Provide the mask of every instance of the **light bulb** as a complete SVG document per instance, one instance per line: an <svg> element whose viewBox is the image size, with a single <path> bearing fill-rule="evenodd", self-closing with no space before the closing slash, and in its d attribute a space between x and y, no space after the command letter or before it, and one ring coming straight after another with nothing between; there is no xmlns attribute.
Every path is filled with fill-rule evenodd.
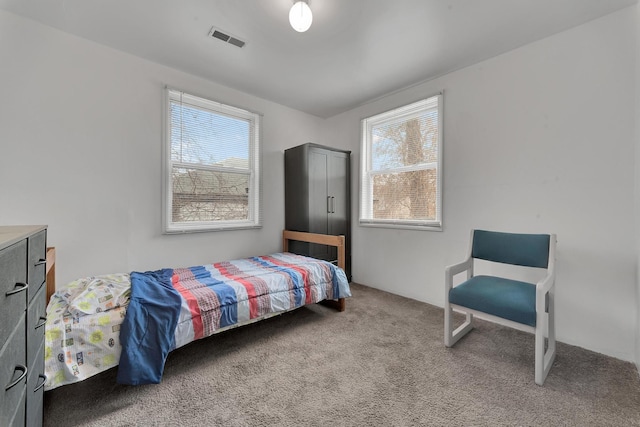
<svg viewBox="0 0 640 427"><path fill-rule="evenodd" d="M292 7L289 14L289 20L291 25L293 29L299 32L303 32L307 31L310 27L312 23L312 13L310 8L306 2L302 1L297 1Z"/></svg>

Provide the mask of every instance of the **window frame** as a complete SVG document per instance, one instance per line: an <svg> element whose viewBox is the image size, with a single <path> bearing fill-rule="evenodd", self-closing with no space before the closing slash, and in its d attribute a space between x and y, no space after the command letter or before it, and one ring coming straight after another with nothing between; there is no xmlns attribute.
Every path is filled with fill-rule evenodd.
<svg viewBox="0 0 640 427"><path fill-rule="evenodd" d="M443 92L409 104L361 120L361 162L359 206L359 225L367 227L373 227L424 230L431 231L442 231L442 210L443 144ZM417 116L434 108L437 109L438 134L437 143L437 161L425 163L418 165L405 166L374 171L372 169L372 143L373 139L372 130L375 126L387 123L391 123L409 119L413 116ZM373 175L407 172L430 169L436 169L436 218L432 220L386 219L373 219ZM437 105L433 106L434 101Z"/></svg>
<svg viewBox="0 0 640 427"><path fill-rule="evenodd" d="M173 234L262 228L261 141L261 114L232 106L174 88L165 86L163 103L164 109L163 159L162 202L162 229L164 234ZM249 165L246 173L249 177L248 210L248 218L244 220L226 220L174 222L172 217L173 199L173 190L172 171L174 167L186 167L202 170L237 173L244 174L236 168L226 168L222 166L204 165L202 163L174 162L171 155L172 136L171 107L171 102L180 102L218 114L249 122L250 126L249 141Z"/></svg>

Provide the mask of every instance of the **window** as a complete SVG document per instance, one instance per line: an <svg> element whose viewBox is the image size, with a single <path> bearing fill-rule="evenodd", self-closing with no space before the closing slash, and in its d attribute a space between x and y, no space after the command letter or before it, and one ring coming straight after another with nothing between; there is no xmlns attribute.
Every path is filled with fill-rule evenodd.
<svg viewBox="0 0 640 427"><path fill-rule="evenodd" d="M362 148L360 192L360 225L411 228L441 230L442 222L441 216L442 206L441 190L442 172L442 94L362 120Z"/></svg>
<svg viewBox="0 0 640 427"><path fill-rule="evenodd" d="M250 228L261 227L260 192L260 115L171 89L167 89L166 131L164 153L164 179L163 196L164 232L171 233Z"/></svg>

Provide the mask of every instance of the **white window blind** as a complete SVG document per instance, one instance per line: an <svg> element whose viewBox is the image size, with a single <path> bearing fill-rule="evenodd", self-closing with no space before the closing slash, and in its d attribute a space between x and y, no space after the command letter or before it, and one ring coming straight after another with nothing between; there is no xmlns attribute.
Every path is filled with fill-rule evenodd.
<svg viewBox="0 0 640 427"><path fill-rule="evenodd" d="M361 139L362 149L360 191L360 224L364 225L432 229L442 229L442 200L441 196L442 158L442 95L438 95L362 120L361 127L362 132Z"/></svg>
<svg viewBox="0 0 640 427"><path fill-rule="evenodd" d="M171 233L260 227L261 223L260 194L260 118L258 114L167 88L167 99L166 136L165 140L164 223L165 232Z"/></svg>

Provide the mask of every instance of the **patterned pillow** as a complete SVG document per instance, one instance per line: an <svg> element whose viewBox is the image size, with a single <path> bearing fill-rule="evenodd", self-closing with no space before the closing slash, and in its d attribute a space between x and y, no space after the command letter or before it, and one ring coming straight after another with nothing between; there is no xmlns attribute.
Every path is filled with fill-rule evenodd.
<svg viewBox="0 0 640 427"><path fill-rule="evenodd" d="M68 303L68 310L72 316L77 317L107 311L114 308L128 305L130 297L130 290L131 286L129 274L109 274L111 275L93 276L79 279L68 284L62 289L56 292L58 295Z"/></svg>

